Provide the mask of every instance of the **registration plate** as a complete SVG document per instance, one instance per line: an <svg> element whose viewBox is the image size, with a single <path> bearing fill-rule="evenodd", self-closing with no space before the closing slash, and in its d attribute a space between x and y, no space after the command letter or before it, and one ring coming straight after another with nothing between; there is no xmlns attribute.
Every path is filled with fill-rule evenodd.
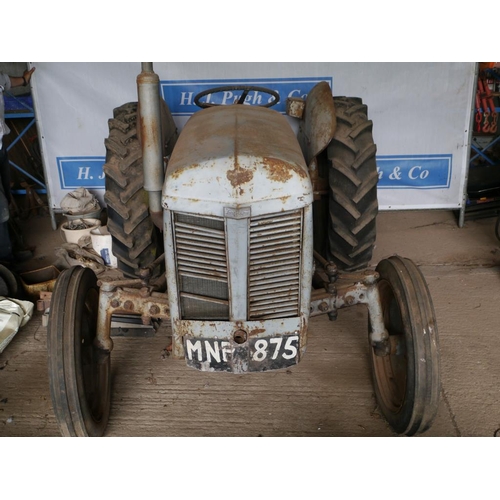
<svg viewBox="0 0 500 500"><path fill-rule="evenodd" d="M292 366L298 362L299 348L299 335L287 335L272 337L249 338L244 344L238 344L232 340L228 340L200 338L186 335L184 341L185 357L188 365L199 370L208 371L224 371L237 373L273 370Z"/></svg>

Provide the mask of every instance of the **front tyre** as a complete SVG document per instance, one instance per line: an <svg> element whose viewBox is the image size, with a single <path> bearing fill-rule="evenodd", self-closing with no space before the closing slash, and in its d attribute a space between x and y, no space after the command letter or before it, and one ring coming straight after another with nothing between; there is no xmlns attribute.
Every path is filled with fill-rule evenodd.
<svg viewBox="0 0 500 500"><path fill-rule="evenodd" d="M393 429L399 434L412 435L421 433L429 429L437 413L440 393L440 381L437 325L431 297L423 275L411 260L394 256L380 262L376 269L380 276L377 286L379 291L384 324L389 334L390 353L384 356L378 355L376 349L371 345L371 361L375 393L378 404L383 414Z"/></svg>
<svg viewBox="0 0 500 500"><path fill-rule="evenodd" d="M49 384L54 411L62 436L89 436L94 437L103 435L108 421L110 409L110 353L96 347L94 343L97 331L97 315L99 307L99 292L95 273L88 268L76 266L63 271L58 277L52 296L47 334L49 370Z"/></svg>

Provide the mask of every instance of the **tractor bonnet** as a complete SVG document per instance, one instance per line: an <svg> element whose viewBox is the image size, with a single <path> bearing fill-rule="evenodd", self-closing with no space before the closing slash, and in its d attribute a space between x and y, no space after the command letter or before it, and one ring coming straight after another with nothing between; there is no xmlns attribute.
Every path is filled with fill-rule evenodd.
<svg viewBox="0 0 500 500"><path fill-rule="evenodd" d="M292 210L312 204L312 189L306 165L296 137L285 117L272 110L244 105L234 105L222 107L212 107L196 113L186 124L175 147L168 165L162 200L163 207L172 210L186 210L221 217L225 207L240 208L252 205L252 215Z"/></svg>

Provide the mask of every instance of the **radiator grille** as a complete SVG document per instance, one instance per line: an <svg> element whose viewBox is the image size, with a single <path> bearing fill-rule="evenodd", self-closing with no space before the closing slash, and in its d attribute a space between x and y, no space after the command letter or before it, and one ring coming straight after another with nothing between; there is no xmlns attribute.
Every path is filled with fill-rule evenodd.
<svg viewBox="0 0 500 500"><path fill-rule="evenodd" d="M248 316L249 320L256 320L291 317L299 315L300 292L300 274L302 230L302 210L277 214L251 218L249 241L250 245L249 255Z"/></svg>
<svg viewBox="0 0 500 500"><path fill-rule="evenodd" d="M225 320L229 319L228 275L227 271L226 238L223 219L194 216L178 213L174 215L174 228L177 268L181 309L181 318L186 319L214 319Z"/></svg>

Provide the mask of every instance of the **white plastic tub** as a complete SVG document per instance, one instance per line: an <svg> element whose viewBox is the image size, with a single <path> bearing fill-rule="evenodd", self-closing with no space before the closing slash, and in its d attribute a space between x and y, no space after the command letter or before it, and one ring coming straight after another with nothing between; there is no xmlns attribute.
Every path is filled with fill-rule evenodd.
<svg viewBox="0 0 500 500"><path fill-rule="evenodd" d="M116 257L112 254L112 238L106 226L102 226L91 230L90 234L93 248L102 258L107 266L115 268L117 267L117 261Z"/></svg>

